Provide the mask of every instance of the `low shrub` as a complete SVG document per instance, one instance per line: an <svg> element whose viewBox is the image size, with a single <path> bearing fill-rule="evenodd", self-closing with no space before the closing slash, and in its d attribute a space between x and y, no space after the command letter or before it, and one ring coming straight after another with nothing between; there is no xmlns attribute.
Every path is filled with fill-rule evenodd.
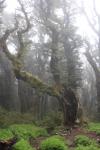
<svg viewBox="0 0 100 150"><path fill-rule="evenodd" d="M43 120L40 125L42 125L46 127L48 131L48 134L50 132L51 133L56 127L61 125L63 121L62 113L60 112L55 113L57 112L52 112L48 114Z"/></svg>
<svg viewBox="0 0 100 150"><path fill-rule="evenodd" d="M21 139L21 140L17 142L17 143L13 145L13 150L35 150L35 149L31 147L31 146L27 140Z"/></svg>
<svg viewBox="0 0 100 150"><path fill-rule="evenodd" d="M75 137L75 141L74 141L76 145L80 145L87 146L91 145L91 141L87 136L83 135L78 135Z"/></svg>
<svg viewBox="0 0 100 150"><path fill-rule="evenodd" d="M75 138L75 143L77 147L75 150L86 150L84 149L88 150L98 150L98 145L95 140L91 139L88 137L84 135L77 135ZM93 146L93 149L92 148Z"/></svg>
<svg viewBox="0 0 100 150"><path fill-rule="evenodd" d="M0 129L0 140L5 140L12 139L14 136L12 132L8 129Z"/></svg>
<svg viewBox="0 0 100 150"><path fill-rule="evenodd" d="M43 141L42 142L40 146L40 150L67 150L68 149L63 139L61 138L63 137L57 136L54 136L50 137Z"/></svg>
<svg viewBox="0 0 100 150"><path fill-rule="evenodd" d="M100 135L100 123L89 123L88 128L89 131L94 131L98 134Z"/></svg>
<svg viewBox="0 0 100 150"><path fill-rule="evenodd" d="M48 135L46 129L38 127L34 126L36 125L24 124L19 124L21 125L14 124L16 125L11 125L9 128L10 130L16 137L25 139L29 139L31 136L33 138L41 136L47 136Z"/></svg>
<svg viewBox="0 0 100 150"><path fill-rule="evenodd" d="M27 113L22 114L22 113L14 111L9 112L0 106L0 127L4 127L2 128L7 127L12 124L22 124L27 123L25 124L30 124L34 123L34 121L33 114Z"/></svg>

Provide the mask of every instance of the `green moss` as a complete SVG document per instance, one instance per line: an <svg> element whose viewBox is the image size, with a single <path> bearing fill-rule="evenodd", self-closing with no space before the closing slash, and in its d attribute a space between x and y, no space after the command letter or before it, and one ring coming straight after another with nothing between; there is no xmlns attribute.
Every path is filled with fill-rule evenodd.
<svg viewBox="0 0 100 150"><path fill-rule="evenodd" d="M0 129L0 140L6 140L10 139L14 137L13 133L8 129Z"/></svg>
<svg viewBox="0 0 100 150"><path fill-rule="evenodd" d="M32 75L32 74L28 72L22 71L20 74L22 77L24 79L28 82L35 87L39 87L38 88L42 86L43 88L44 85L42 81L36 77Z"/></svg>
<svg viewBox="0 0 100 150"><path fill-rule="evenodd" d="M19 125L11 125L9 128L14 134L16 136L19 138L28 139L31 137L33 138L41 136L47 136L48 135L46 130L43 128L37 127L33 125L23 124Z"/></svg>
<svg viewBox="0 0 100 150"><path fill-rule="evenodd" d="M40 146L40 150L67 150L68 149L66 145L64 139L63 141L62 137L58 136L53 136L51 137L50 137L43 141L42 142Z"/></svg>
<svg viewBox="0 0 100 150"><path fill-rule="evenodd" d="M35 149L31 147L31 146L27 140L22 139L19 141L15 144L14 143L13 150L35 150Z"/></svg>
<svg viewBox="0 0 100 150"><path fill-rule="evenodd" d="M42 93L46 93L53 96L59 96L59 92L54 88L56 87L49 86L47 85L43 82L37 77L33 76L31 73L24 71L20 71L20 70L15 68L14 71L17 78L22 80L26 82L32 87L38 89L38 91Z"/></svg>

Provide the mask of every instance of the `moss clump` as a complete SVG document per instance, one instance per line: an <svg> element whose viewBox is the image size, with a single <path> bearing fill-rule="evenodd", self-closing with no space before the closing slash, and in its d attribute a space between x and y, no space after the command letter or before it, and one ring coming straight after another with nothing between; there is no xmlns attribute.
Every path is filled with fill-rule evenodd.
<svg viewBox="0 0 100 150"><path fill-rule="evenodd" d="M31 137L33 138L41 136L47 136L48 135L46 130L43 128L37 127L34 125L27 124L23 124L19 125L21 124L18 125L14 124L16 125L12 125L8 128L13 132L13 134L19 138L28 139Z"/></svg>
<svg viewBox="0 0 100 150"><path fill-rule="evenodd" d="M43 141L40 146L40 150L67 150L68 149L66 145L64 139L63 141L62 137L58 136L54 136L50 137Z"/></svg>
<svg viewBox="0 0 100 150"><path fill-rule="evenodd" d="M8 140L13 138L14 136L12 132L8 129L0 129L0 140Z"/></svg>
<svg viewBox="0 0 100 150"><path fill-rule="evenodd" d="M27 140L21 139L21 140L17 142L17 143L13 145L13 150L35 150L35 149L31 147L31 146Z"/></svg>

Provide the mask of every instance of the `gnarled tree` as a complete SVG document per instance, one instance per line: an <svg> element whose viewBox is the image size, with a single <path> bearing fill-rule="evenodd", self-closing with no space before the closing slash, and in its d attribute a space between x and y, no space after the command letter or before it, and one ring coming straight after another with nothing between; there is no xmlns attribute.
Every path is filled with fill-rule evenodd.
<svg viewBox="0 0 100 150"><path fill-rule="evenodd" d="M55 10L53 6L52 8L54 9L49 8L53 5L50 6L48 2L53 2L52 0L50 1L45 0L45 6L47 6L43 8L44 1L41 0L39 1L41 5L40 6L39 10L42 10L42 13L46 12L45 13L41 22L43 23L41 24L45 24L45 28L46 28L49 34L51 40L51 44L50 48L51 52L51 57L50 66L54 81L55 82L53 86L50 86L46 84L36 77L30 73L24 70L23 67L21 60L24 50L25 47L23 38L25 33L27 33L30 29L30 23L28 17L28 16L21 1L22 0L18 0L19 3L25 19L26 23L25 27L20 28L18 22L17 17L16 19L16 23L13 29L7 29L4 34L0 39L0 50L3 51L11 62L13 67L13 71L17 80L21 80L26 82L33 88L34 88L43 94L45 93L51 96L53 96L57 98L61 107L63 111L64 117L64 124L67 125L74 125L75 121L77 117L78 101L76 96L76 92L74 88L65 83L65 85L61 80L59 68L58 49L59 51L59 36L60 34L59 29L61 32L61 24L57 22L60 22L54 14ZM19 43L19 47L16 55L11 54L8 48L7 41L10 35L15 32L16 32ZM77 48L76 43L74 43L75 48ZM51 17L54 15L55 20ZM60 29L59 27L60 25Z"/></svg>

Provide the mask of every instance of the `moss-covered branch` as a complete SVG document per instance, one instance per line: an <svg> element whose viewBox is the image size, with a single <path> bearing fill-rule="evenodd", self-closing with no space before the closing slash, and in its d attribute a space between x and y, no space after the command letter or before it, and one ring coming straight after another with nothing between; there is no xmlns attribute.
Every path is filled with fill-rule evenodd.
<svg viewBox="0 0 100 150"><path fill-rule="evenodd" d="M23 38L23 34L28 32L30 28L30 23L26 12L23 5L20 0L18 0L18 1L20 5L22 13L23 12L25 19L26 23L26 27L25 28L21 30L22 29L18 29L17 28L18 26L16 25L14 29L8 30L7 30L2 38L0 38L0 48L5 54L10 61L11 61L13 68L14 73L16 78L19 80L25 81L27 83L33 88L37 89L38 91L42 93L46 93L51 96L59 97L60 94L59 89L58 89L54 86L50 86L46 84L36 77L34 76L30 73L26 71L23 71L22 68L23 68L22 65L21 60L20 60L22 55L24 51L24 45ZM6 42L11 33L12 33L17 29L17 32L20 48L19 48L17 56L12 55L9 50Z"/></svg>
<svg viewBox="0 0 100 150"><path fill-rule="evenodd" d="M14 70L15 75L18 80L22 80L26 82L33 88L37 89L38 91L42 93L46 93L51 96L59 97L59 92L54 85L54 88L53 86L49 86L36 77L34 76L30 73L25 71L21 71L16 68Z"/></svg>

